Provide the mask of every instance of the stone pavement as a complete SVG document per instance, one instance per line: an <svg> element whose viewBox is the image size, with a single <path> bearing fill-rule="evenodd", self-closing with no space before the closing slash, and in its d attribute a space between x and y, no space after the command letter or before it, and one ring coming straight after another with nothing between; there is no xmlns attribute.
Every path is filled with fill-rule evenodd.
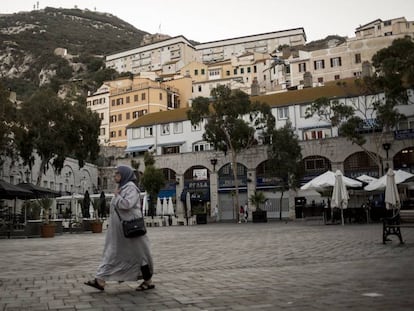
<svg viewBox="0 0 414 311"><path fill-rule="evenodd" d="M210 310L414 310L414 229L403 229L404 245L399 245L397 239L386 246L381 243L381 224L347 225L323 225L315 223L293 222L272 222L265 224L210 224L204 225L148 228L156 269L154 280L156 287L153 291L135 292L136 283L108 283L103 293L82 284L88 279L92 278L100 261L105 234L64 234L51 239L24 239L0 240L0 310Z"/></svg>

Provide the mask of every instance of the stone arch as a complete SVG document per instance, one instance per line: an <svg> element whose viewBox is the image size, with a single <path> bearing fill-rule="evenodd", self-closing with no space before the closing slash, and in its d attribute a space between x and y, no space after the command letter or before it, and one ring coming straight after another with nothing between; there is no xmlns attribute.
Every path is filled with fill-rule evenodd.
<svg viewBox="0 0 414 311"><path fill-rule="evenodd" d="M350 155L344 160L343 165L344 171L344 175L349 177L356 178L362 175L366 175L378 178L379 176L379 167L372 158L367 153L363 151L359 151L354 153Z"/></svg>
<svg viewBox="0 0 414 311"><path fill-rule="evenodd" d="M409 172L414 173L414 146L410 146L410 147L405 148L396 153L394 157L393 158L393 166L395 170L401 169Z"/></svg>

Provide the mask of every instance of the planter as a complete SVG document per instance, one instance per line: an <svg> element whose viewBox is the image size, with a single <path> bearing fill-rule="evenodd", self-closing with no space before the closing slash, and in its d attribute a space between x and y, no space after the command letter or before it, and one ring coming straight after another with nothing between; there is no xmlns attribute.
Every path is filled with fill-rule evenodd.
<svg viewBox="0 0 414 311"><path fill-rule="evenodd" d="M102 233L103 225L103 223L101 222L91 222L90 225L92 233Z"/></svg>
<svg viewBox="0 0 414 311"><path fill-rule="evenodd" d="M267 222L267 211L255 211L251 213L253 214L252 215L253 223L266 222Z"/></svg>
<svg viewBox="0 0 414 311"><path fill-rule="evenodd" d="M196 217L196 223L199 224L207 224L207 214L205 213L201 213L203 214L197 214Z"/></svg>
<svg viewBox="0 0 414 311"><path fill-rule="evenodd" d="M55 235L55 228L56 228L55 224L42 224L40 228L40 236L43 238L53 238Z"/></svg>

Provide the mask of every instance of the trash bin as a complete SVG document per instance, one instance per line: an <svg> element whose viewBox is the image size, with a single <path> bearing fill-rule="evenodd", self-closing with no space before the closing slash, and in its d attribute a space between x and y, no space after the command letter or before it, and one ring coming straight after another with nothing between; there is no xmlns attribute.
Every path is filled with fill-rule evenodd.
<svg viewBox="0 0 414 311"><path fill-rule="evenodd" d="M303 209L305 208L306 204L306 198L304 197L295 197L295 217L296 219L301 218L299 219L303 218Z"/></svg>

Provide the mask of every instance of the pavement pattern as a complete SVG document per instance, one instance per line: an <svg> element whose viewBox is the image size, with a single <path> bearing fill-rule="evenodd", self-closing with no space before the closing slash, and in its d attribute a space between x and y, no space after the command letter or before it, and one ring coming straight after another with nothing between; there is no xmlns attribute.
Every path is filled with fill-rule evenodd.
<svg viewBox="0 0 414 311"><path fill-rule="evenodd" d="M108 283L103 293L84 285L84 281L92 279L101 258L105 234L82 233L78 234L63 234L51 239L0 239L0 310L155 310L186 311L242 310L414 310L414 229L402 229L405 244L401 245L395 237L386 245L382 245L382 224L363 224L325 225L317 223L296 221L292 222L271 222L264 224L211 224L203 225L148 228L155 265L155 274L153 278L156 288L145 292L134 291L138 283Z"/></svg>

